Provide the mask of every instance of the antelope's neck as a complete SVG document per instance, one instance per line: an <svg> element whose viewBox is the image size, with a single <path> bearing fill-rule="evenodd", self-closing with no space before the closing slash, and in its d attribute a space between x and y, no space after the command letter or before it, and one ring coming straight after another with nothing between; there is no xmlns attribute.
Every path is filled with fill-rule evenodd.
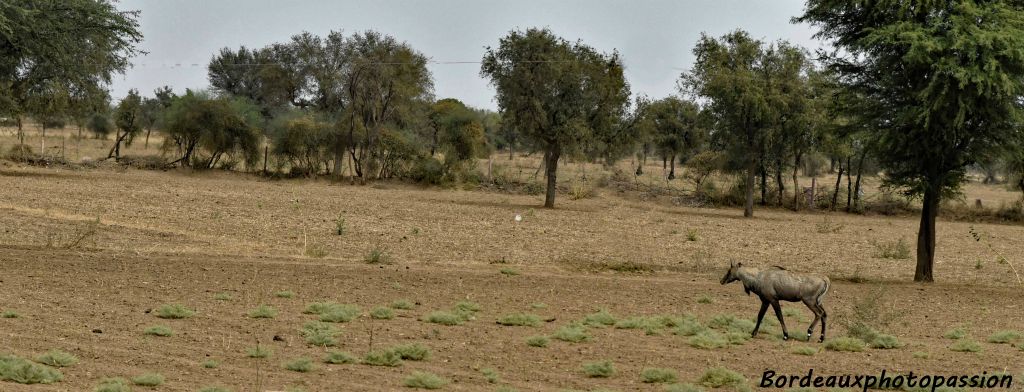
<svg viewBox="0 0 1024 392"><path fill-rule="evenodd" d="M737 270L736 274L742 283L746 292L749 293L753 291L756 292L758 287L758 283L756 277L760 271L758 269L749 267L742 267Z"/></svg>

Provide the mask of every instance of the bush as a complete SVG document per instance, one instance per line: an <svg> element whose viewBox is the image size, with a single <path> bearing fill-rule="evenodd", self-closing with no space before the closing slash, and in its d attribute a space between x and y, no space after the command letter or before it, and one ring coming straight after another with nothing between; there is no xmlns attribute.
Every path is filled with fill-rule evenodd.
<svg viewBox="0 0 1024 392"><path fill-rule="evenodd" d="M165 319L183 319L191 317L195 314L195 311L191 310L180 304L166 304L159 307L156 311L157 317Z"/></svg>
<svg viewBox="0 0 1024 392"><path fill-rule="evenodd" d="M687 343L692 347L703 349L713 349L722 348L729 344L729 342L719 334L713 331L705 330L692 336L688 339Z"/></svg>
<svg viewBox="0 0 1024 392"><path fill-rule="evenodd" d="M506 326L526 326L535 327L540 325L541 321L539 316L533 314L523 313L507 315L497 320L498 324Z"/></svg>
<svg viewBox="0 0 1024 392"><path fill-rule="evenodd" d="M320 313L320 321L335 323L342 323L349 322L358 317L360 313L360 309L358 306L349 304L331 304Z"/></svg>
<svg viewBox="0 0 1024 392"><path fill-rule="evenodd" d="M314 366L312 362L309 358L301 357L288 362L283 365L286 370L303 373L313 370Z"/></svg>
<svg viewBox="0 0 1024 392"><path fill-rule="evenodd" d="M1021 339L1021 335L1019 332L1010 330L1006 330L1002 331L999 331L989 336L987 340L990 343L1003 344L1007 344L1012 343Z"/></svg>
<svg viewBox="0 0 1024 392"><path fill-rule="evenodd" d="M273 318L277 315L277 311L272 307L265 305L261 305L249 312L249 318Z"/></svg>
<svg viewBox="0 0 1024 392"><path fill-rule="evenodd" d="M356 358L345 352L333 351L329 351L323 362L330 364L350 364L356 362Z"/></svg>
<svg viewBox="0 0 1024 392"><path fill-rule="evenodd" d="M48 384L61 381L63 377L60 371L43 365L37 364L15 356L0 355L0 381L8 381L23 384Z"/></svg>
<svg viewBox="0 0 1024 392"><path fill-rule="evenodd" d="M382 351L373 351L369 352L364 356L363 363L367 365L376 366L384 366L393 367L401 365L402 359L400 354L391 350L384 350Z"/></svg>
<svg viewBox="0 0 1024 392"><path fill-rule="evenodd" d="M497 372L493 369L489 368L481 369L481 372L489 383L497 383L499 380L499 376Z"/></svg>
<svg viewBox="0 0 1024 392"><path fill-rule="evenodd" d="M641 377L642 382L647 383L673 383L677 381L677 374L674 370L658 368L647 368L642 370Z"/></svg>
<svg viewBox="0 0 1024 392"><path fill-rule="evenodd" d="M949 350L956 352L974 352L974 353L982 351L981 345L976 342L969 340L965 339L961 339L949 346Z"/></svg>
<svg viewBox="0 0 1024 392"><path fill-rule="evenodd" d="M335 336L340 332L329 324L322 322L311 322L304 325L301 333L305 339L306 343L314 346L325 347L334 347L337 343Z"/></svg>
<svg viewBox="0 0 1024 392"><path fill-rule="evenodd" d="M674 334L682 336L694 336L707 330L707 327L703 326L696 318L690 317L683 317L678 324L673 332Z"/></svg>
<svg viewBox="0 0 1024 392"><path fill-rule="evenodd" d="M107 378L100 381L100 382L94 390L94 392L130 392L131 390L129 383L126 379L122 378Z"/></svg>
<svg viewBox="0 0 1024 392"><path fill-rule="evenodd" d="M547 347L549 342L549 338L545 336L532 336L527 338L526 342L528 346L535 347Z"/></svg>
<svg viewBox="0 0 1024 392"><path fill-rule="evenodd" d="M8 310L1 313L0 314L0 318L9 319L19 318L20 316L17 312L10 310Z"/></svg>
<svg viewBox="0 0 1024 392"><path fill-rule="evenodd" d="M444 311L436 311L430 313L424 318L427 322L444 325L450 326L461 325L464 321L463 317L459 315L450 312Z"/></svg>
<svg viewBox="0 0 1024 392"><path fill-rule="evenodd" d="M724 367L715 367L706 370L700 377L698 382L705 387L715 388L719 388L728 386L733 387L738 387L746 385L747 380L740 374Z"/></svg>
<svg viewBox="0 0 1024 392"><path fill-rule="evenodd" d="M414 343L414 344L401 345L392 347L390 350L399 356L402 360L422 361L428 359L430 355L429 349L419 344Z"/></svg>
<svg viewBox="0 0 1024 392"><path fill-rule="evenodd" d="M67 367L73 365L79 361L73 354L58 350L51 350L46 353L36 358L36 362L46 365L56 367Z"/></svg>
<svg viewBox="0 0 1024 392"><path fill-rule="evenodd" d="M412 164L408 172L408 178L418 183L432 185L441 185L445 176L445 167L440 161L432 157L422 156L416 159Z"/></svg>
<svg viewBox="0 0 1024 392"><path fill-rule="evenodd" d="M257 358L257 359L269 357L272 353L270 349L266 347L257 345L257 346L247 349L247 356L251 358Z"/></svg>
<svg viewBox="0 0 1024 392"><path fill-rule="evenodd" d="M414 309L415 305L412 301L401 299L403 300L397 300L391 303L390 307L394 309L405 310L409 310Z"/></svg>
<svg viewBox="0 0 1024 392"><path fill-rule="evenodd" d="M160 374L156 373L146 373L132 378L132 382L136 385L148 387L155 387L163 384L165 380L164 376Z"/></svg>
<svg viewBox="0 0 1024 392"><path fill-rule="evenodd" d="M958 340L963 338L967 336L967 330L963 327L957 327L947 331L943 336L948 339Z"/></svg>
<svg viewBox="0 0 1024 392"><path fill-rule="evenodd" d="M875 257L879 258L896 259L910 259L910 250L908 244L901 238L893 242L882 242L872 241L871 244L876 248Z"/></svg>
<svg viewBox="0 0 1024 392"><path fill-rule="evenodd" d="M394 311L389 308L385 307L377 307L370 311L370 317L374 319L394 319Z"/></svg>
<svg viewBox="0 0 1024 392"><path fill-rule="evenodd" d="M612 362L607 360L603 361L584 363L582 366L582 370L588 377L597 378L606 378L612 376L614 373L614 366Z"/></svg>
<svg viewBox="0 0 1024 392"><path fill-rule="evenodd" d="M614 326L616 323L616 318L605 309L602 309L594 313L589 314L584 317L583 324L587 326L595 326L599 327L610 326Z"/></svg>
<svg viewBox="0 0 1024 392"><path fill-rule="evenodd" d="M791 349L791 352L798 355L811 356L815 355L818 351L817 347L807 346L798 346Z"/></svg>
<svg viewBox="0 0 1024 392"><path fill-rule="evenodd" d="M441 377L430 373L417 371L414 372L404 380L403 385L410 388L425 389L440 389L449 382Z"/></svg>
<svg viewBox="0 0 1024 392"><path fill-rule="evenodd" d="M825 342L825 347L827 350L841 352L860 352L864 350L866 343L859 339L851 337L840 337L829 340Z"/></svg>
<svg viewBox="0 0 1024 392"><path fill-rule="evenodd" d="M174 331L170 328L162 325L157 325L148 328L144 330L144 334L146 335L164 337L172 336Z"/></svg>
<svg viewBox="0 0 1024 392"><path fill-rule="evenodd" d="M572 325L567 325L560 328L551 336L558 340L574 343L577 343L589 341L591 339L584 326L571 324Z"/></svg>

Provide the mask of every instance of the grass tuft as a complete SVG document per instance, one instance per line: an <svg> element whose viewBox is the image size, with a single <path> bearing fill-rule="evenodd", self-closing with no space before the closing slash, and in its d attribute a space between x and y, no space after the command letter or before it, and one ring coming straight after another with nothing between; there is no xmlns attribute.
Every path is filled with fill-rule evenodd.
<svg viewBox="0 0 1024 392"><path fill-rule="evenodd" d="M372 319L377 319L386 320L393 319L395 315L393 309L386 307L377 307L372 309L369 314Z"/></svg>
<svg viewBox="0 0 1024 392"><path fill-rule="evenodd" d="M606 361L601 361L585 363L582 365L582 369L585 375L594 378L604 378L611 377L615 372L613 363L610 361L604 360Z"/></svg>
<svg viewBox="0 0 1024 392"><path fill-rule="evenodd" d="M296 372L305 373L312 371L314 367L312 360L305 357L301 357L287 362L282 365L287 370Z"/></svg>
<svg viewBox="0 0 1024 392"><path fill-rule="evenodd" d="M277 310L272 307L262 304L256 308L250 311L247 315L251 318L274 318L277 314Z"/></svg>
<svg viewBox="0 0 1024 392"><path fill-rule="evenodd" d="M863 340L851 337L840 337L829 340L825 342L825 348L830 351L845 352L859 352L863 351L866 345Z"/></svg>
<svg viewBox="0 0 1024 392"><path fill-rule="evenodd" d="M722 348L729 344L728 340L718 333L710 330L705 330L690 337L687 342L690 346L697 348L709 350L712 349Z"/></svg>
<svg viewBox="0 0 1024 392"><path fill-rule="evenodd" d="M286 290L287 291L280 291L275 293L275 296L279 298L293 298L296 294L292 291L290 291Z"/></svg>
<svg viewBox="0 0 1024 392"><path fill-rule="evenodd" d="M542 347L540 348L547 347L549 342L549 338L545 336L532 336L527 338L526 341L527 345L534 347Z"/></svg>
<svg viewBox="0 0 1024 392"><path fill-rule="evenodd" d="M535 327L541 325L541 320L539 316L527 313L520 313L516 314L512 314L504 316L496 321L497 323L504 326L524 326Z"/></svg>
<svg viewBox="0 0 1024 392"><path fill-rule="evenodd" d="M930 355L929 354L928 352L918 351L913 353L913 358L918 359L928 359Z"/></svg>
<svg viewBox="0 0 1024 392"><path fill-rule="evenodd" d="M0 314L0 318L8 319L12 319L19 318L20 316L17 312L10 310L8 310L1 313Z"/></svg>
<svg viewBox="0 0 1024 392"><path fill-rule="evenodd" d="M422 345L417 343L402 345L392 347L390 350L398 355L402 360L422 361L428 359L430 355L429 349Z"/></svg>
<svg viewBox="0 0 1024 392"><path fill-rule="evenodd" d="M948 331L944 334L944 338L956 340L962 339L967 336L966 328L962 327L957 327Z"/></svg>
<svg viewBox="0 0 1024 392"><path fill-rule="evenodd" d="M494 369L490 368L484 368L480 370L483 375L488 382L489 383L493 384L498 382L500 378L498 374Z"/></svg>
<svg viewBox="0 0 1024 392"><path fill-rule="evenodd" d="M383 350L381 351L372 351L367 353L364 357L362 363L367 365L376 366L384 366L393 367L401 365L402 361L400 354L391 350Z"/></svg>
<svg viewBox="0 0 1024 392"><path fill-rule="evenodd" d="M357 359L351 355L345 352L335 351L329 351L325 357L324 362L330 364L349 364L356 363Z"/></svg>
<svg viewBox="0 0 1024 392"><path fill-rule="evenodd" d="M214 360L210 359L212 360L206 360L201 363L201 367L208 369L214 369L218 367L220 365L218 361Z"/></svg>
<svg viewBox="0 0 1024 392"><path fill-rule="evenodd" d="M982 348L980 344L971 340L966 339L962 339L957 341L948 347L950 351L959 352L971 352L976 353L982 351Z"/></svg>
<svg viewBox="0 0 1024 392"><path fill-rule="evenodd" d="M73 355L63 351L54 349L49 351L44 354L37 357L35 361L42 364L54 367L67 367L76 364L79 360Z"/></svg>
<svg viewBox="0 0 1024 392"><path fill-rule="evenodd" d="M360 313L360 309L358 306L349 304L333 304L320 314L320 321L335 323L342 323L351 321L358 317Z"/></svg>
<svg viewBox="0 0 1024 392"><path fill-rule="evenodd" d="M95 387L94 392L130 392L131 390L128 380L121 378L107 378L100 381L98 385Z"/></svg>
<svg viewBox="0 0 1024 392"><path fill-rule="evenodd" d="M330 324L322 322L309 322L304 325L301 333L305 339L307 344L322 347L332 347L337 345L336 335L340 332Z"/></svg>
<svg viewBox="0 0 1024 392"><path fill-rule="evenodd" d="M584 317L583 324L587 326L601 327L608 326L612 326L616 324L616 318L610 313L605 309L601 309L596 312L589 314Z"/></svg>
<svg viewBox="0 0 1024 392"><path fill-rule="evenodd" d="M272 354L272 350L266 347L257 345L257 346L247 349L247 356L250 358L255 358L259 359L264 358L268 358Z"/></svg>
<svg viewBox="0 0 1024 392"><path fill-rule="evenodd" d="M704 389L692 384L684 383L679 384L672 384L665 386L664 392L705 392Z"/></svg>
<svg viewBox="0 0 1024 392"><path fill-rule="evenodd" d="M725 386L736 387L745 386L747 381L741 374L724 367L714 367L706 370L700 377L698 382L705 387L716 388L727 387Z"/></svg>
<svg viewBox="0 0 1024 392"><path fill-rule="evenodd" d="M221 292L214 295L214 299L220 301L229 301L233 299L233 296L230 294L225 292Z"/></svg>
<svg viewBox="0 0 1024 392"><path fill-rule="evenodd" d="M697 300L698 303L705 304L709 304L713 303L713 300L710 296L706 295L701 295Z"/></svg>
<svg viewBox="0 0 1024 392"><path fill-rule="evenodd" d="M871 241L871 244L876 248L875 257L878 258L897 259L901 260L910 258L910 248L903 238L901 238L896 241L884 242Z"/></svg>
<svg viewBox="0 0 1024 392"><path fill-rule="evenodd" d="M391 309L405 310L409 310L415 308L415 304L409 300L402 299L396 300L390 304Z"/></svg>
<svg viewBox="0 0 1024 392"><path fill-rule="evenodd" d="M441 377L431 373L416 371L404 379L403 385L410 388L423 389L431 389L429 390L439 389L448 384L448 381Z"/></svg>
<svg viewBox="0 0 1024 392"><path fill-rule="evenodd" d="M157 317L165 319L184 319L192 317L196 312L180 304L166 304L159 307L156 311Z"/></svg>
<svg viewBox="0 0 1024 392"><path fill-rule="evenodd" d="M0 381L8 381L23 384L48 384L57 382L63 379L62 373L56 369L31 362L27 360L14 356L0 355Z"/></svg>
<svg viewBox="0 0 1024 392"><path fill-rule="evenodd" d="M645 383L675 383L678 377L676 372L670 369L656 368L644 368L641 373L641 380Z"/></svg>
<svg viewBox="0 0 1024 392"><path fill-rule="evenodd" d="M156 325L148 328L144 330L144 334L146 335L164 337L168 337L173 335L173 330L166 326L160 325Z"/></svg>
<svg viewBox="0 0 1024 392"><path fill-rule="evenodd" d="M140 386L151 387L155 387L161 385L165 382L165 377L158 373L146 373L135 377L131 380L133 384Z"/></svg>
<svg viewBox="0 0 1024 392"><path fill-rule="evenodd" d="M516 276L520 274L519 272L513 269L509 268L501 268L500 273L505 275L512 276Z"/></svg>
<svg viewBox="0 0 1024 392"><path fill-rule="evenodd" d="M229 389L217 386L207 386L199 390L199 392L230 392L230 390Z"/></svg>
<svg viewBox="0 0 1024 392"><path fill-rule="evenodd" d="M589 341L591 338L585 327L575 324L571 324L562 327L555 331L555 333L551 336L555 339L568 342L577 343Z"/></svg>
<svg viewBox="0 0 1024 392"><path fill-rule="evenodd" d="M812 356L818 353L818 349L816 347L808 346L796 346L789 351L794 354L808 356Z"/></svg>
<svg viewBox="0 0 1024 392"><path fill-rule="evenodd" d="M1019 332L1011 330L1006 330L1002 331L999 331L989 336L987 340L989 343L1004 344L1008 344L1012 343L1021 339L1021 335Z"/></svg>
<svg viewBox="0 0 1024 392"><path fill-rule="evenodd" d="M425 316L424 320L428 322L438 324L450 326L461 325L464 321L463 317L457 314L451 312L443 311L434 311Z"/></svg>
<svg viewBox="0 0 1024 392"><path fill-rule="evenodd" d="M390 257L386 251L379 247L375 247L370 250L364 258L364 262L368 264L390 264L391 262Z"/></svg>

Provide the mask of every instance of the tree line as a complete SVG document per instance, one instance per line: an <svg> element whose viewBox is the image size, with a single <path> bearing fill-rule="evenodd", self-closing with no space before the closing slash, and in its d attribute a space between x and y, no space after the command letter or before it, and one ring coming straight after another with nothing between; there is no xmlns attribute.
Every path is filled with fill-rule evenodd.
<svg viewBox="0 0 1024 392"><path fill-rule="evenodd" d="M1024 84L1024 5L1007 0L837 2L810 0L795 21L812 25L836 50L814 54L785 40L765 41L739 29L718 37L702 35L693 48L694 66L679 76L676 95L655 99L633 93L625 77L623 59L617 51L604 52L540 28L511 31L482 55L480 73L495 88L498 112L472 108L453 98L436 99L427 56L399 39L377 32L302 34L259 48L225 48L212 56L207 68L211 90L176 93L165 87L144 98L135 89L115 104L106 89L113 74L124 72L141 41L136 12L118 10L108 1L28 1L0 5L0 112L10 114L20 131L25 116L56 126L66 119L99 135L115 134L108 157L119 160L122 146L158 129L170 163L193 168L242 167L255 171L262 155L275 157L274 171L307 176L347 176L364 180L398 177L433 183L474 176L475 160L501 150L541 153L546 181L545 208L556 205L558 165L567 157L612 165L633 156L638 176L649 157L660 158L671 180L680 172L702 192L713 183L706 180L715 171L737 173L746 217L753 217L757 191L762 204L802 206L799 173L811 171L809 158L824 155L837 176L831 203L835 209L845 173L847 209L860 205L861 176L882 173L884 187L922 200L915 281L931 281L935 247L935 224L940 201L956 195L970 168L980 168L992 178L1001 171L1024 191L1024 162L1021 120Z"/></svg>

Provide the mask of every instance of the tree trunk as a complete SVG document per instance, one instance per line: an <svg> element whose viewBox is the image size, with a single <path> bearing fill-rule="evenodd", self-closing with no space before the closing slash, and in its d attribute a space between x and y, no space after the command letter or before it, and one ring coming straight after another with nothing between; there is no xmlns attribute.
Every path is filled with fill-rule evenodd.
<svg viewBox="0 0 1024 392"><path fill-rule="evenodd" d="M866 148L861 154L858 162L856 178L855 182L853 200L854 198L854 208L858 211L861 207L861 199L860 201L861 188L862 174L864 161L867 153Z"/></svg>
<svg viewBox="0 0 1024 392"><path fill-rule="evenodd" d="M914 280L916 282L933 282L933 270L935 250L935 227L940 198L940 189L936 186L929 185L924 194L923 205L918 236L917 251L917 263Z"/></svg>
<svg viewBox="0 0 1024 392"><path fill-rule="evenodd" d="M767 170L763 163L760 167L760 186L761 198L760 202L762 206L767 206Z"/></svg>
<svg viewBox="0 0 1024 392"><path fill-rule="evenodd" d="M41 144L40 155L45 157L45 141L46 135L45 130L46 132L46 127L44 126L42 127L41 128Z"/></svg>
<svg viewBox="0 0 1024 392"><path fill-rule="evenodd" d="M147 128L146 133L144 148L144 149L148 149L148 143L150 136L151 132L151 128Z"/></svg>
<svg viewBox="0 0 1024 392"><path fill-rule="evenodd" d="M510 142L508 146L509 152L509 161L512 161L514 156L514 147L512 143Z"/></svg>
<svg viewBox="0 0 1024 392"><path fill-rule="evenodd" d="M19 141L19 145L24 145L24 137L23 124L22 120L20 116L17 116L16 118L17 132Z"/></svg>
<svg viewBox="0 0 1024 392"><path fill-rule="evenodd" d="M842 177L843 177L844 171L841 160L838 169L838 175L836 181L833 195L830 208L833 211L835 211L837 206L839 189L840 189Z"/></svg>
<svg viewBox="0 0 1024 392"><path fill-rule="evenodd" d="M668 177L668 180L672 180L675 179L675 160L676 156L674 155L673 154L670 160L670 169Z"/></svg>
<svg viewBox="0 0 1024 392"><path fill-rule="evenodd" d="M847 180L847 195L846 212L851 212L852 196L852 182L851 175L852 169L851 162L851 158L849 155L847 158L847 168L846 172Z"/></svg>
<svg viewBox="0 0 1024 392"><path fill-rule="evenodd" d="M544 207L547 208L554 208L554 204L556 193L557 184L556 179L558 162L560 153L560 149L558 145L550 147L546 158L546 166L547 188Z"/></svg>
<svg viewBox="0 0 1024 392"><path fill-rule="evenodd" d="M795 155L793 171L792 172L792 179L794 184L794 188L793 208L795 211L799 211L801 203L799 202L799 198L801 194L801 189L799 185L798 174L798 169L800 165L801 161L801 155L799 153Z"/></svg>
<svg viewBox="0 0 1024 392"><path fill-rule="evenodd" d="M744 217L751 218L753 217L754 194L755 176L757 168L755 163L751 161L746 172L745 179L745 194L746 198L745 202Z"/></svg>
<svg viewBox="0 0 1024 392"><path fill-rule="evenodd" d="M343 165L345 157L345 152L347 148L342 141L343 137L340 131L337 136L336 143L335 155L333 165L333 176L337 179L341 179L343 175Z"/></svg>
<svg viewBox="0 0 1024 392"><path fill-rule="evenodd" d="M643 175L643 167L646 161L646 151L643 146L641 148L640 157L635 174L637 176Z"/></svg>
<svg viewBox="0 0 1024 392"><path fill-rule="evenodd" d="M776 175L776 182L778 187L777 194L778 194L777 201L777 205L782 208L784 197L783 170L782 159L778 158L776 164L777 162Z"/></svg>

